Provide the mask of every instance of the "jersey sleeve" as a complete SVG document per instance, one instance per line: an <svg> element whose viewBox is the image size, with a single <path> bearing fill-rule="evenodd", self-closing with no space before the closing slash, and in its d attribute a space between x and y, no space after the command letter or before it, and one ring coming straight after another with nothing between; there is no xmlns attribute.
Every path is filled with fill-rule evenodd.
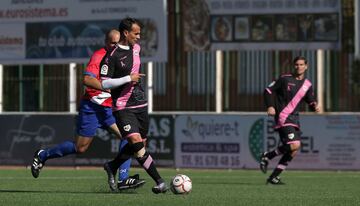
<svg viewBox="0 0 360 206"><path fill-rule="evenodd" d="M270 107L275 107L275 105L274 98L277 92L281 87L282 78L280 76L280 78L272 82L265 88L264 93L264 97L265 105L267 108Z"/></svg>
<svg viewBox="0 0 360 206"><path fill-rule="evenodd" d="M101 64L100 73L101 80L109 79L113 78L116 65L115 64L116 61L114 56L106 55L106 57L102 60Z"/></svg>
<svg viewBox="0 0 360 206"><path fill-rule="evenodd" d="M99 69L102 58L102 56L97 53L94 53L91 57L85 70L84 75L88 75L95 78L99 75Z"/></svg>
<svg viewBox="0 0 360 206"><path fill-rule="evenodd" d="M315 108L317 104L316 95L315 97L313 86L310 86L310 87L305 95L304 100L310 107L313 110L315 110Z"/></svg>

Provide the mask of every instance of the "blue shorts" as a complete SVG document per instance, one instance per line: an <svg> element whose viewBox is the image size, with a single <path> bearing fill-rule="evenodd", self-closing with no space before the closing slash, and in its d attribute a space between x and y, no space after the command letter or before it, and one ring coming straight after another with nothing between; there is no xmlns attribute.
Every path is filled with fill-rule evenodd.
<svg viewBox="0 0 360 206"><path fill-rule="evenodd" d="M79 113L77 119L77 134L81 136L87 137L91 137L95 136L97 128L107 128L116 122L115 119L112 114L112 108L108 107L105 107L94 103L88 100L82 100L80 104Z"/></svg>

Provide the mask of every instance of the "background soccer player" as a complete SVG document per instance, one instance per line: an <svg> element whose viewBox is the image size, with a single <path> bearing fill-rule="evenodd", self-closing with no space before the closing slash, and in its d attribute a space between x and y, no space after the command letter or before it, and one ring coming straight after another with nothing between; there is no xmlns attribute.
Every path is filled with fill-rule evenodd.
<svg viewBox="0 0 360 206"><path fill-rule="evenodd" d="M115 187L115 181L116 171L119 166L131 156L135 156L140 165L141 165L157 184L151 189L155 193L161 193L165 192L169 189L159 174L156 168L153 160L151 156L146 150L143 141L147 137L149 120L147 104L144 88L140 81L137 83L131 82L119 87L116 79L134 73L140 73L141 69L140 56L140 45L136 43L140 40L140 24L137 20L130 18L126 18L121 21L119 25L119 30L121 35L119 43L112 51L107 53L101 64L101 70L100 74L102 78L102 83L104 88L111 88L111 93L114 103L114 114L120 131L123 137L127 138L128 142L114 160L107 163L104 166L108 176L108 182L111 189Z"/></svg>
<svg viewBox="0 0 360 206"><path fill-rule="evenodd" d="M110 30L105 37L105 47L94 52L87 66L83 79L83 83L87 86L80 104L79 113L77 121L77 136L75 141L66 141L51 148L39 150L35 152L31 169L33 177L37 178L46 161L49 159L62 157L70 154L81 153L85 152L87 150L91 143L98 127L107 127L121 139L121 135L117 126L115 123L115 119L112 115L112 100L109 91L104 90L99 80L99 69L100 63L106 52L116 45L120 38L120 33L116 30ZM120 81L123 84L132 81L137 82L142 75L136 74L132 74L122 78ZM137 179L144 185L145 181ZM130 163L124 166L130 167ZM128 181L133 183L135 181Z"/></svg>
<svg viewBox="0 0 360 206"><path fill-rule="evenodd" d="M265 89L264 94L265 102L267 109L267 114L274 117L276 124L275 128L278 132L282 143L283 144L273 151L269 152L264 152L261 157L260 168L265 174L267 171L268 161L281 154L282 156L277 166L267 180L267 183L276 184L283 184L279 176L296 154L301 145L301 134L299 120L299 103L303 100L310 105L310 106L314 111L319 112L320 110L315 97L312 84L309 80L305 78L305 73L308 69L307 60L303 56L298 56L293 60L294 66L294 72L290 74L281 75L280 78L273 82Z"/></svg>

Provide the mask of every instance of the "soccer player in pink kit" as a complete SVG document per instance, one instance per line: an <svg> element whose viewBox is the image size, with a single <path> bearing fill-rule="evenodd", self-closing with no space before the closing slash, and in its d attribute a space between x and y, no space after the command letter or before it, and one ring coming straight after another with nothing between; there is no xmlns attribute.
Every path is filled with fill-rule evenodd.
<svg viewBox="0 0 360 206"><path fill-rule="evenodd" d="M99 69L100 63L107 51L117 44L120 38L120 33L116 30L111 30L106 34L105 41L105 47L95 51L90 60L85 71L83 81L84 85L86 85L85 93L81 101L79 111L77 122L77 136L75 141L66 141L51 148L36 150L31 167L31 170L33 177L37 178L46 161L53 158L59 158L70 154L83 153L87 150L91 143L98 127L105 127L110 129L117 137L121 138L121 135L115 121L115 119L112 114L112 101L110 92L102 87L99 75ZM137 74L132 74L124 77L119 81L123 84L133 81L134 82L138 82L141 75ZM138 184L133 187L146 183L142 180L131 181L131 183Z"/></svg>
<svg viewBox="0 0 360 206"><path fill-rule="evenodd" d="M265 89L264 93L265 103L267 107L267 112L269 116L274 116L276 124L275 128L279 134L282 144L276 149L272 151L263 153L261 157L260 168L263 173L267 172L268 161L281 154L282 156L277 166L267 180L267 183L273 184L275 185L284 184L280 179L279 175L285 169L301 147L301 136L299 117L299 108L300 102L304 100L315 112L319 112L320 110L315 98L312 84L309 80L305 78L305 73L308 68L306 57L298 56L293 60L294 68L294 72L290 74L281 75L280 78L273 82Z"/></svg>
<svg viewBox="0 0 360 206"><path fill-rule="evenodd" d="M103 87L107 88L111 88L111 94L114 102L113 109L117 124L122 136L128 140L128 144L126 144L115 159L105 164L104 167L108 176L108 181L110 188L115 187L115 181L116 171L119 166L131 156L134 156L139 163L153 179L156 184L152 189L155 194L167 192L168 188L165 182L161 177L157 170L154 162L151 156L146 150L143 140L147 138L149 123L149 119L147 105L147 100L145 94L144 87L141 81L136 83L130 82L119 87L117 80L122 77L134 73L140 73L141 69L140 56L140 45L136 43L140 40L140 23L136 20L132 18L124 18L119 25L119 29L121 37L119 42L112 51L107 53L106 57L102 60L100 73Z"/></svg>

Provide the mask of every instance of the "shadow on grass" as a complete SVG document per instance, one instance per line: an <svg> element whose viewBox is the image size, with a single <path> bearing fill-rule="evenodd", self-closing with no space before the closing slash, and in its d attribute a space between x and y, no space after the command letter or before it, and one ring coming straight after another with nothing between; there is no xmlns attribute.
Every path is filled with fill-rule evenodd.
<svg viewBox="0 0 360 206"><path fill-rule="evenodd" d="M197 182L197 184L212 185L246 185L250 186L250 185L254 186L265 185L265 181L263 182Z"/></svg>
<svg viewBox="0 0 360 206"><path fill-rule="evenodd" d="M132 190L119 192L103 191L61 191L59 190L55 191L37 190L14 190L0 189L0 193L35 193L54 194L101 194L118 195L118 194L125 195L129 195L138 194L135 190L131 191Z"/></svg>

